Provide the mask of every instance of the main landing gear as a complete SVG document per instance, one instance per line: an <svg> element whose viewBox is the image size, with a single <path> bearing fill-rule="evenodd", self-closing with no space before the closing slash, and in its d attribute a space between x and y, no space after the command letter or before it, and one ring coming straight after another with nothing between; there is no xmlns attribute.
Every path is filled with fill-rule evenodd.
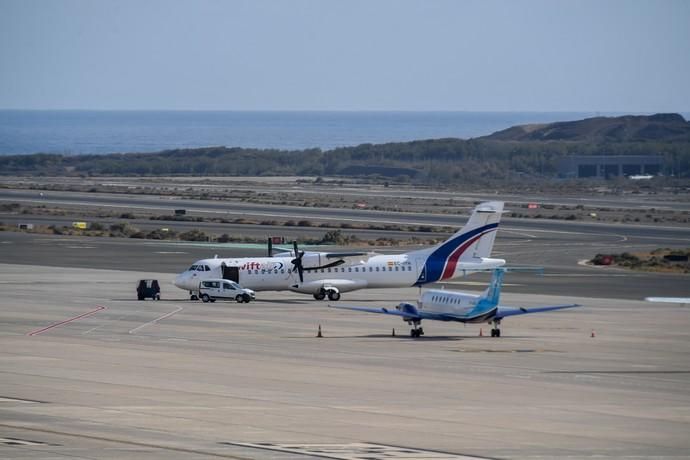
<svg viewBox="0 0 690 460"><path fill-rule="evenodd" d="M190 300L194 301L199 300L199 298L194 291L190 291Z"/></svg>
<svg viewBox="0 0 690 460"><path fill-rule="evenodd" d="M423 329L421 326L421 321L411 321L407 323L410 324L414 327L410 330L410 336L414 338L422 337L420 336L424 335L424 333Z"/></svg>
<svg viewBox="0 0 690 460"><path fill-rule="evenodd" d="M334 289L322 289L317 293L312 296L317 300L324 300L327 295L330 301L337 301L341 298L340 292Z"/></svg>
<svg viewBox="0 0 690 460"><path fill-rule="evenodd" d="M500 325L500 320L494 320L490 323L494 326L491 330L491 337L499 337L501 336Z"/></svg>

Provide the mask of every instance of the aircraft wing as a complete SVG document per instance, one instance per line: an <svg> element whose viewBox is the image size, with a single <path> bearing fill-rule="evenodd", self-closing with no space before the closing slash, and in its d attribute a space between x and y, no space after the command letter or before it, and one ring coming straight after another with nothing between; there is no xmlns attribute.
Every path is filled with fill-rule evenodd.
<svg viewBox="0 0 690 460"><path fill-rule="evenodd" d="M399 310L394 307L390 308L384 307L362 307L358 306L338 305L329 305L330 308L344 309L364 312L391 315L398 316L407 319L423 319L423 316L418 313L416 313L409 311L403 311Z"/></svg>
<svg viewBox="0 0 690 460"><path fill-rule="evenodd" d="M564 304L562 305L558 305L526 308L522 307L513 307L499 306L497 310L495 318L500 319L511 316L521 315L525 314L536 313L559 310L573 308L583 306L579 304Z"/></svg>
<svg viewBox="0 0 690 460"><path fill-rule="evenodd" d="M366 262L372 257L378 254L374 252L342 252L340 253L322 253L322 257L323 256L330 260L342 260L346 263L355 263Z"/></svg>

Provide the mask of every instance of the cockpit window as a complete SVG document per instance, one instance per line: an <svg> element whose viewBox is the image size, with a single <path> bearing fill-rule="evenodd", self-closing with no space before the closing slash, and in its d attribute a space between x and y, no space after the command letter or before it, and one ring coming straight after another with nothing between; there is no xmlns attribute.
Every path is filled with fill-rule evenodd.
<svg viewBox="0 0 690 460"><path fill-rule="evenodd" d="M209 271L211 270L209 266L208 265L204 265L204 269L205 271Z"/></svg>
<svg viewBox="0 0 690 460"><path fill-rule="evenodd" d="M193 265L187 270L190 271L195 271L197 269L197 265Z"/></svg>
<svg viewBox="0 0 690 460"><path fill-rule="evenodd" d="M203 271L205 270L203 265L198 265L196 269L198 271Z"/></svg>

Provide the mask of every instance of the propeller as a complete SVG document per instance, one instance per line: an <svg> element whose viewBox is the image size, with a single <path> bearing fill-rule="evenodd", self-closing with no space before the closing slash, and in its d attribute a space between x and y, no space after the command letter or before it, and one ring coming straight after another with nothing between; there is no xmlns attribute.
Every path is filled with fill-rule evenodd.
<svg viewBox="0 0 690 460"><path fill-rule="evenodd" d="M302 258L304 255L304 251L300 252L296 241L293 241L293 245L295 257L291 262L296 270L298 271L300 282L304 282L303 274L304 270L302 263Z"/></svg>

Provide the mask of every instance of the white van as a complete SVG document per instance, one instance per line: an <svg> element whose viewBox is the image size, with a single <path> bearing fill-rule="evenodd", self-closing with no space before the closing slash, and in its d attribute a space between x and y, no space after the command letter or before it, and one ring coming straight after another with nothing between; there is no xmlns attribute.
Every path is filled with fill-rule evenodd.
<svg viewBox="0 0 690 460"><path fill-rule="evenodd" d="M200 282L199 289L200 298L204 302L214 302L218 299L223 300L235 300L239 303L244 302L249 302L255 299L255 293L252 289L243 288L235 282L227 279L208 279Z"/></svg>

